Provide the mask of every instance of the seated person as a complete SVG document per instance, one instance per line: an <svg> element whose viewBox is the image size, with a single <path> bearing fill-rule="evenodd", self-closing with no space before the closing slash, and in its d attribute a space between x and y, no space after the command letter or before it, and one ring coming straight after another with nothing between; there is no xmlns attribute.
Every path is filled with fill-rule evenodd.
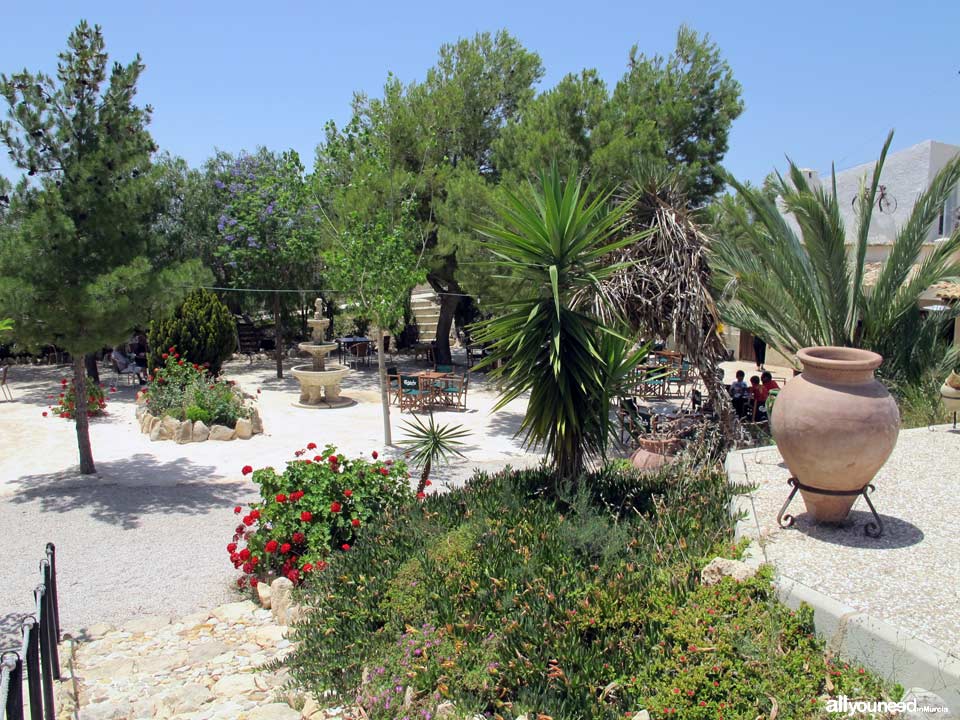
<svg viewBox="0 0 960 720"><path fill-rule="evenodd" d="M767 394L761 383L759 376L754 375L750 377L749 398L749 412L750 420L754 422L759 422L765 420L765 412L764 405Z"/></svg>
<svg viewBox="0 0 960 720"><path fill-rule="evenodd" d="M145 383L139 368L134 359L130 358L121 348L115 347L111 354L111 360L115 363L118 370L121 375L128 374L132 375L135 374L141 385Z"/></svg>
<svg viewBox="0 0 960 720"><path fill-rule="evenodd" d="M747 407L750 396L750 390L744 379L745 375L743 370L736 371L736 379L730 386L730 393L733 406L738 417L743 418L747 413Z"/></svg>
<svg viewBox="0 0 960 720"><path fill-rule="evenodd" d="M776 381L772 379L772 375L769 371L765 371L761 374L760 378L762 386L765 390L764 397L764 401L769 396L769 392L775 389L779 390L780 386Z"/></svg>

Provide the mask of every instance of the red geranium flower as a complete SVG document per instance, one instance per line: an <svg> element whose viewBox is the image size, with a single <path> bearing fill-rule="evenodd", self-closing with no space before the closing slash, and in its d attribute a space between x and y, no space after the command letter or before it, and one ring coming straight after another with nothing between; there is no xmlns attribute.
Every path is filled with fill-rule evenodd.
<svg viewBox="0 0 960 720"><path fill-rule="evenodd" d="M430 480L426 480L425 482L425 486L428 487L432 485L432 483Z"/></svg>
<svg viewBox="0 0 960 720"><path fill-rule="evenodd" d="M332 513L338 513L341 511L342 507L340 503L335 501L330 504L330 509Z"/></svg>
<svg viewBox="0 0 960 720"><path fill-rule="evenodd" d="M298 582L299 578L299 572L295 569L291 569L286 575L289 580L294 583Z"/></svg>
<svg viewBox="0 0 960 720"><path fill-rule="evenodd" d="M178 361L178 365L182 366L183 364L184 366L184 361L185 360L181 359Z"/></svg>
<svg viewBox="0 0 960 720"><path fill-rule="evenodd" d="M266 543L264 549L266 553L272 553L276 551L279 543L275 540L271 540Z"/></svg>
<svg viewBox="0 0 960 720"><path fill-rule="evenodd" d="M249 465L245 465L242 469L242 473L243 475L247 475L253 472L253 468Z"/></svg>
<svg viewBox="0 0 960 720"><path fill-rule="evenodd" d="M275 496L275 498L277 503L283 503L287 501L287 497L284 493L280 493Z"/></svg>
<svg viewBox="0 0 960 720"><path fill-rule="evenodd" d="M309 459L307 459L303 461L305 464L312 464L312 461Z"/></svg>
<svg viewBox="0 0 960 720"><path fill-rule="evenodd" d="M338 459L336 455L330 455L328 458L329 462L333 463L337 463Z"/></svg>
<svg viewBox="0 0 960 720"><path fill-rule="evenodd" d="M386 476L387 476L389 472L387 468L385 467L381 467L380 470L381 475Z"/></svg>
<svg viewBox="0 0 960 720"><path fill-rule="evenodd" d="M62 380L61 378L61 384L62 386L66 386L68 383L67 379L63 378Z"/></svg>
<svg viewBox="0 0 960 720"><path fill-rule="evenodd" d="M251 563L247 562L245 562L242 566L243 571L248 574L252 573L253 569L253 567Z"/></svg>
<svg viewBox="0 0 960 720"><path fill-rule="evenodd" d="M326 562L321 560L315 566L316 569L320 571L325 570L328 566Z"/></svg>
<svg viewBox="0 0 960 720"><path fill-rule="evenodd" d="M175 346L171 346L168 348L168 352L170 353L174 353L176 349Z"/></svg>
<svg viewBox="0 0 960 720"><path fill-rule="evenodd" d="M43 417L47 417L48 415L49 414L45 411L41 413Z"/></svg>
<svg viewBox="0 0 960 720"><path fill-rule="evenodd" d="M242 577L237 579L237 585L240 589L241 588L245 587L246 582L245 578Z"/></svg>
<svg viewBox="0 0 960 720"><path fill-rule="evenodd" d="M315 463L316 462L319 463L323 461L323 457L319 455L315 455L313 459Z"/></svg>
<svg viewBox="0 0 960 720"><path fill-rule="evenodd" d="M239 514L243 511L242 510L241 506L235 506L234 511L235 514Z"/></svg>
<svg viewBox="0 0 960 720"><path fill-rule="evenodd" d="M361 524L360 520L356 518L355 518L351 520L352 527L359 528Z"/></svg>
<svg viewBox="0 0 960 720"><path fill-rule="evenodd" d="M238 525L235 531L237 534L244 532L244 525L240 524L242 525Z"/></svg>
<svg viewBox="0 0 960 720"><path fill-rule="evenodd" d="M242 520L245 525L249 527L253 525L256 519L251 515L247 515Z"/></svg>
<svg viewBox="0 0 960 720"><path fill-rule="evenodd" d="M378 453L377 451L373 451L372 453L372 457L375 461L378 457Z"/></svg>
<svg viewBox="0 0 960 720"><path fill-rule="evenodd" d="M167 353L163 353L161 357L162 357L163 360L167 360L169 356Z"/></svg>
<svg viewBox="0 0 960 720"><path fill-rule="evenodd" d="M254 578L251 578L249 582L251 587L254 588L258 587L259 581L257 578L253 577Z"/></svg>
<svg viewBox="0 0 960 720"><path fill-rule="evenodd" d="M292 536L293 542L297 544L302 544L305 539L305 535L300 532L295 532Z"/></svg>
<svg viewBox="0 0 960 720"><path fill-rule="evenodd" d="M344 551L349 551L351 546L347 543L343 543L345 544L342 544L341 549Z"/></svg>
<svg viewBox="0 0 960 720"><path fill-rule="evenodd" d="M306 447L308 450L312 450L316 449L317 445L315 443L311 442L309 443L308 443Z"/></svg>
<svg viewBox="0 0 960 720"><path fill-rule="evenodd" d="M290 551L292 546L288 543L284 543L280 546L280 550L281 554L288 554Z"/></svg>
<svg viewBox="0 0 960 720"><path fill-rule="evenodd" d="M305 522L309 522L312 518L312 513L309 511L303 511L300 516L301 520Z"/></svg>
<svg viewBox="0 0 960 720"><path fill-rule="evenodd" d="M235 543L229 543L227 546L227 550L230 554L235 552L237 548L237 544Z"/></svg>
<svg viewBox="0 0 960 720"><path fill-rule="evenodd" d="M243 548L239 553L240 558L245 561L249 560L251 555L249 548Z"/></svg>
<svg viewBox="0 0 960 720"><path fill-rule="evenodd" d="M349 498L353 494L351 489L345 489L343 493L345 497Z"/></svg>
<svg viewBox="0 0 960 720"><path fill-rule="evenodd" d="M423 500L425 497L425 493L423 492L419 492L416 494L416 498L420 500Z"/></svg>
<svg viewBox="0 0 960 720"><path fill-rule="evenodd" d="M313 565L310 563L305 563L302 568L303 572L311 572L313 569Z"/></svg>
<svg viewBox="0 0 960 720"><path fill-rule="evenodd" d="M255 509L252 509L249 515L255 519L259 519L260 517L260 511Z"/></svg>

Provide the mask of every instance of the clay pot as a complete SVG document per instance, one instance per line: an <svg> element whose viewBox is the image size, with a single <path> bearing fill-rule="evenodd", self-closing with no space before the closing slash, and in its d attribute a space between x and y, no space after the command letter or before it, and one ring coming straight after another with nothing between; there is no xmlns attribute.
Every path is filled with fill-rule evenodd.
<svg viewBox="0 0 960 720"><path fill-rule="evenodd" d="M653 452L640 448L634 452L630 459L632 465L637 469L644 472L654 471L666 465L676 462L677 457Z"/></svg>
<svg viewBox="0 0 960 720"><path fill-rule="evenodd" d="M895 402L883 385L874 378L874 371L882 362L882 356L866 350L830 346L804 348L796 354L803 365L803 374L789 381L779 395L775 407L776 421L773 426L773 436L790 471L803 485L830 490L858 490L870 482L892 452L899 434L899 413ZM807 509L816 521L839 522L846 517L857 496L826 496L800 490Z"/></svg>
<svg viewBox="0 0 960 720"><path fill-rule="evenodd" d="M674 436L667 436L663 437L642 437L637 439L637 443L639 448L648 452L661 455L674 455L679 452L681 442L679 438Z"/></svg>
<svg viewBox="0 0 960 720"><path fill-rule="evenodd" d="M956 412L960 411L960 376L954 371L952 371L941 387L940 392L942 401L945 408L948 412Z"/></svg>

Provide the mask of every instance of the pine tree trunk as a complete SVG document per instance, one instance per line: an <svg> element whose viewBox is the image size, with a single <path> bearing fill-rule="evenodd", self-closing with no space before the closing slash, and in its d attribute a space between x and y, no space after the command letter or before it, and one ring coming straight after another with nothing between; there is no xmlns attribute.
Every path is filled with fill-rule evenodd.
<svg viewBox="0 0 960 720"><path fill-rule="evenodd" d="M390 412L389 389L385 361L385 352L384 333L382 328L378 326L377 331L378 368L381 393L381 401L383 414L384 442L385 446L392 446L392 440L390 418Z"/></svg>
<svg viewBox="0 0 960 720"><path fill-rule="evenodd" d="M274 316L276 367L277 379L283 379L283 344L281 320L281 309L280 296L279 292L275 292L274 296L273 311Z"/></svg>
<svg viewBox="0 0 960 720"><path fill-rule="evenodd" d="M86 371L84 357L78 354L73 360L74 372L75 405L74 414L80 462L80 473L87 475L96 473L89 436L88 407L86 384Z"/></svg>

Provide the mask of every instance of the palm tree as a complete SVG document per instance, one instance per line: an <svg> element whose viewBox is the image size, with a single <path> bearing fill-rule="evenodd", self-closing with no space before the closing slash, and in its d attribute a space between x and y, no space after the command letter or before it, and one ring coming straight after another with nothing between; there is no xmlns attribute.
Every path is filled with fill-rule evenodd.
<svg viewBox="0 0 960 720"><path fill-rule="evenodd" d="M496 410L529 391L530 397L520 431L528 445L543 446L559 477L573 479L584 469L586 456L603 456L610 433L608 396L612 378L623 373L606 367L601 347L601 335L613 332L599 322L593 303L602 280L618 269L618 264L606 262L612 252L637 240L637 236L622 232L629 201L612 208L610 193L594 193L577 179L561 180L556 166L523 196L507 193L496 223L480 229L498 272L517 281L518 294L495 307L496 316L475 325L474 339L488 345L488 355L482 363L503 383ZM635 365L642 354L613 353L609 356Z"/></svg>
<svg viewBox="0 0 960 720"><path fill-rule="evenodd" d="M927 233L960 178L960 156L947 163L917 200L912 213L901 227L871 291L864 292L865 263L869 230L884 161L894 133L889 133L868 184L861 185L855 242L848 256L834 172L830 191L810 186L796 164L790 163L789 182L778 175L776 189L784 211L794 216L800 228L799 237L785 219L774 197L731 180L745 209L729 209L723 220L728 231L713 241L711 257L715 285L720 295L723 320L761 337L788 357L803 347L821 344L868 348L884 356L883 374L890 378L913 382L940 359L938 338L946 320L956 316L957 310L921 315L917 299L931 285L960 275L960 266L954 257L960 250L960 232L956 231L922 258Z"/></svg>
<svg viewBox="0 0 960 720"><path fill-rule="evenodd" d="M406 446L413 462L421 467L421 476L417 489L417 494L423 493L428 481L432 469L438 462L445 462L453 456L465 458L460 449L464 444L461 439L469 435L470 431L459 425L436 425L432 413L427 424L418 417L413 415L413 422L406 421L407 438L400 442L400 446Z"/></svg>

